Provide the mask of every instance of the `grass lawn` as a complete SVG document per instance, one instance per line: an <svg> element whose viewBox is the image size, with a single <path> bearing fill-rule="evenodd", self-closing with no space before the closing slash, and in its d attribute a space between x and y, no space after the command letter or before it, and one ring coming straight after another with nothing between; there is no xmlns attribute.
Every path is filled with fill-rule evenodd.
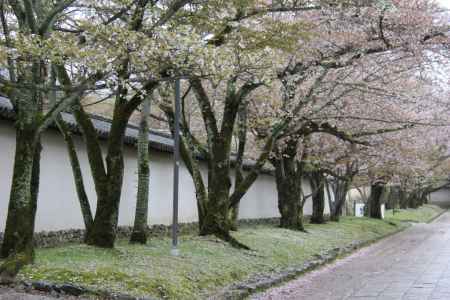
<svg viewBox="0 0 450 300"><path fill-rule="evenodd" d="M434 205L430 205L426 204L419 209L409 209L395 210L395 212L392 210L387 210L385 214L385 219L388 221L400 221L424 223L428 222L434 218L439 213L443 212L443 209L439 207Z"/></svg>
<svg viewBox="0 0 450 300"><path fill-rule="evenodd" d="M37 281L41 280L56 283L70 283L98 290L106 290L138 296L144 295L172 299L200 299L205 298L227 285L247 278L254 274L280 270L289 266L300 265L321 251L347 245L353 241L369 241L386 235L406 226L401 220L408 219L427 220L440 211L434 207L426 206L414 212L409 210L396 214L387 221L350 217L345 217L338 223L329 223L322 225L306 225L308 233L296 232L264 225L243 228L234 236L251 247L254 251L237 250L212 237L182 236L180 240L180 257L169 256L170 240L165 238L152 239L147 246L130 245L125 241L119 241L115 250L98 249L84 245L73 245L55 248L37 249L36 264L26 267L20 274L20 279Z"/></svg>

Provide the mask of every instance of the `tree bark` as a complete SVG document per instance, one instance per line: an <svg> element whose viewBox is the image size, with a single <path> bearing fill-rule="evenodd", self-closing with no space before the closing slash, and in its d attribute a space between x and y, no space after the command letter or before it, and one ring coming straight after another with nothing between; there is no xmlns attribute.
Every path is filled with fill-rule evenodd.
<svg viewBox="0 0 450 300"><path fill-rule="evenodd" d="M304 231L303 216L302 178L303 176L303 171L300 162L296 159L297 152L298 140L292 140L294 139L288 141L285 149L276 149L276 154L271 160L272 165L275 167L275 171L278 200L278 206L280 214L280 227L295 230Z"/></svg>
<svg viewBox="0 0 450 300"><path fill-rule="evenodd" d="M209 163L208 178L208 200L202 226L199 231L201 235L213 234L217 233L223 235L222 231L226 232L230 231L229 209L229 196L231 185L229 159L227 156L225 149L221 150L220 147L214 147L213 161Z"/></svg>
<svg viewBox="0 0 450 300"><path fill-rule="evenodd" d="M340 179L336 178L336 181L333 186L333 191L335 199L334 198L334 203L331 205L330 210L331 210L330 215L330 220L332 221L339 222L343 207L346 201L346 197L350 187L352 180L351 178L342 178Z"/></svg>
<svg viewBox="0 0 450 300"><path fill-rule="evenodd" d="M238 147L235 165L235 182L234 186L237 187L242 183L244 179L243 172L243 162L244 158L247 135L248 126L247 125L247 102L243 102L245 103L241 103L238 114L237 127L238 135L237 133ZM238 227L239 210L239 206L240 202L231 205L230 212L230 222L231 230L237 231Z"/></svg>
<svg viewBox="0 0 450 300"><path fill-rule="evenodd" d="M386 183L379 181L377 181L371 185L371 191L368 204L369 206L369 210L368 210L370 219L371 218L382 219L381 204L382 206L383 201L383 197L386 192Z"/></svg>
<svg viewBox="0 0 450 300"><path fill-rule="evenodd" d="M408 207L408 194L404 189L400 188L399 191L399 200L400 208L403 209L407 209Z"/></svg>
<svg viewBox="0 0 450 300"><path fill-rule="evenodd" d="M308 177L309 177L310 182L312 190L312 214L310 222L316 224L321 224L325 223L324 211L325 207L325 189L326 179L324 175L320 170L316 170L309 173Z"/></svg>
<svg viewBox="0 0 450 300"><path fill-rule="evenodd" d="M74 141L72 135L64 122L61 117L58 117L56 121L58 127L66 143L68 153L77 194L85 227L86 230L85 239L88 235L93 223L93 218L91 209L87 194L85 189L83 177Z"/></svg>
<svg viewBox="0 0 450 300"><path fill-rule="evenodd" d="M238 241L230 235L231 225L229 216L230 210L229 197L231 185L231 181L229 176L230 172L229 160L224 156L225 152L220 153L219 149L215 149L216 157L217 160L209 164L208 196L208 200L199 231L200 235L214 235L230 243L233 247L250 250L250 248Z"/></svg>
<svg viewBox="0 0 450 300"><path fill-rule="evenodd" d="M0 282L8 282L13 280L22 266L31 263L34 258L34 249L33 245L34 225L39 187L40 156L41 148L39 141L36 141L36 133L32 126L25 126L22 128L18 128L16 132L16 147L11 191L3 243L1 250L1 257L7 259L0 267Z"/></svg>
<svg viewBox="0 0 450 300"><path fill-rule="evenodd" d="M106 167L107 171L106 180L97 187L97 199L97 207L93 225L91 230L87 238L87 244L107 248L113 248L115 243L121 193L122 191L124 168L123 147L123 141L128 119L124 120L122 116L117 116L116 121L113 121L108 142L108 152L106 158Z"/></svg>
<svg viewBox="0 0 450 300"><path fill-rule="evenodd" d="M149 190L149 180L150 176L149 163L149 143L148 136L149 132L148 117L150 113L150 99L145 99L142 105L141 118L139 127L138 148L138 188L136 206L135 217L133 229L130 239L130 243L135 243L146 244L148 236L148 212Z"/></svg>
<svg viewBox="0 0 450 300"><path fill-rule="evenodd" d="M420 196L419 196L417 191L413 190L415 191L410 192L407 198L408 207L410 208L417 209L420 205Z"/></svg>

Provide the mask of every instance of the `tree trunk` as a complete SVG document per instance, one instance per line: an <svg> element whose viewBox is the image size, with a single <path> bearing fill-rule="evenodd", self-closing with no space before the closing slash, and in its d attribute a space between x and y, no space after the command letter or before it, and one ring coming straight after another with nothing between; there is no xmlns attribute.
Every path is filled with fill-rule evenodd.
<svg viewBox="0 0 450 300"><path fill-rule="evenodd" d="M369 217L371 218L382 219L381 205L382 205L383 200L383 196L385 192L386 188L386 184L383 182L378 181L378 182L373 183L371 186L371 194L370 194L368 206L369 206Z"/></svg>
<svg viewBox="0 0 450 300"><path fill-rule="evenodd" d="M1 257L7 259L0 268L0 282L7 282L13 280L22 266L32 262L34 258L34 249L33 245L34 225L39 187L39 180L40 158L41 147L39 142L36 142L36 138L34 129L24 128L16 130L16 148L13 175L8 212L3 242L1 250Z"/></svg>
<svg viewBox="0 0 450 300"><path fill-rule="evenodd" d="M55 118L55 122L66 143L67 150L69 158L73 176L78 199L86 231L85 236L85 240L93 224L93 218L91 208L85 188L81 168L72 134L66 123L64 121L61 114L58 114ZM57 79L57 72L55 66L51 66L50 79L52 90L50 93L49 97L51 105L57 105L57 89L56 85Z"/></svg>
<svg viewBox="0 0 450 300"><path fill-rule="evenodd" d="M303 172L302 173L301 163L297 161L296 155L298 142L297 140L290 140L287 144L286 150L277 150L277 155L271 159L271 163L275 167L275 171L278 199L278 206L280 214L280 227L290 229L304 231L303 216L302 178Z"/></svg>
<svg viewBox="0 0 450 300"><path fill-rule="evenodd" d="M417 209L419 207L420 201L419 196L417 192L418 191L411 191L413 192L409 193L407 200L408 206L410 208Z"/></svg>
<svg viewBox="0 0 450 300"><path fill-rule="evenodd" d="M108 151L106 159L106 176L103 178L97 178L96 188L97 200L97 207L93 225L86 240L89 245L107 248L113 248L115 243L118 219L120 201L122 189L124 169L123 146L123 141L127 125L128 117L122 114L116 106L112 124L108 141ZM101 158L101 151L96 156ZM94 148L87 151L97 151Z"/></svg>
<svg viewBox="0 0 450 300"><path fill-rule="evenodd" d="M250 249L249 247L241 243L230 235L231 226L230 217L230 194L231 184L230 173L229 148L228 141L223 145L221 141L217 141L212 150L211 156L211 160L208 165L208 199L202 222L201 220L200 235L214 235L228 242L235 247L245 249Z"/></svg>
<svg viewBox="0 0 450 300"><path fill-rule="evenodd" d="M324 213L325 205L325 189L326 179L324 175L321 171L314 171L309 173L309 177L312 190L312 214L310 222L317 224L321 224L325 223Z"/></svg>
<svg viewBox="0 0 450 300"><path fill-rule="evenodd" d="M231 182L229 174L229 162L224 155L222 160L219 159L219 155L217 152L215 161L209 164L208 177L208 195L209 195L205 213L200 230L200 235L215 234L222 234L230 230L229 211L229 195L231 186Z"/></svg>
<svg viewBox="0 0 450 300"><path fill-rule="evenodd" d="M332 221L339 222L343 207L346 201L347 194L349 190L352 181L349 177L345 179L336 179L333 189L335 199L333 205L329 208L331 209L330 216L330 220Z"/></svg>
<svg viewBox="0 0 450 300"><path fill-rule="evenodd" d="M146 99L143 103L139 128L138 147L138 187L137 196L135 217L133 231L130 238L130 243L135 243L146 244L148 236L148 212L149 190L149 177L150 173L149 166L149 143L148 136L149 132L148 117L150 113L150 100Z"/></svg>
<svg viewBox="0 0 450 300"><path fill-rule="evenodd" d="M404 189L400 188L399 191L399 200L400 208L403 209L407 209L408 207L408 194Z"/></svg>
<svg viewBox="0 0 450 300"><path fill-rule="evenodd" d="M248 128L247 123L247 110L248 106L246 101L245 103L241 103L238 114L237 125L237 129L238 133L237 137L238 141L238 148L236 157L235 170L235 181L234 188L238 187L242 183L244 179L243 172L243 163L245 151L246 141ZM235 231L238 229L239 207L239 202L238 202L230 207L230 220L231 230Z"/></svg>
<svg viewBox="0 0 450 300"><path fill-rule="evenodd" d="M277 182L278 200L278 206L281 217L280 220L280 227L283 228L295 230L304 231L303 216L303 211L301 195L301 189L300 185L293 180L287 179L282 183Z"/></svg>
<svg viewBox="0 0 450 300"><path fill-rule="evenodd" d="M391 186L390 189L390 191L388 199L386 203L386 209L394 209L398 208L400 199L400 187L398 186Z"/></svg>
<svg viewBox="0 0 450 300"><path fill-rule="evenodd" d="M199 230L200 235L214 235L230 243L233 247L250 250L250 248L238 241L230 235L231 225L229 216L230 212L229 205L229 192L231 186L228 174L229 170L227 171L223 170L216 170L217 173L209 177L208 192L209 197L206 206L205 213L203 216ZM222 168L214 168L218 169Z"/></svg>
<svg viewBox="0 0 450 300"><path fill-rule="evenodd" d="M65 140L68 153L77 194L85 227L86 230L85 239L88 235L93 223L93 218L91 209L87 194L85 189L83 177L78 157L73 139L71 134L67 126L64 122L61 117L58 117L56 121L59 129Z"/></svg>
<svg viewBox="0 0 450 300"><path fill-rule="evenodd" d="M190 133L188 129L187 124L183 124L182 130L183 134L180 138L180 153L184 163L186 167L192 178L195 189L196 195L198 216L199 228L202 228L206 209L206 205L208 201L208 196L206 188L203 179L199 164L195 156L196 153L194 143L191 139ZM160 107L163 111L168 121L169 127L173 137L174 131L174 113L172 107L165 105L160 105ZM182 107L184 107L184 102L182 102ZM184 113L183 115L183 120L185 121Z"/></svg>

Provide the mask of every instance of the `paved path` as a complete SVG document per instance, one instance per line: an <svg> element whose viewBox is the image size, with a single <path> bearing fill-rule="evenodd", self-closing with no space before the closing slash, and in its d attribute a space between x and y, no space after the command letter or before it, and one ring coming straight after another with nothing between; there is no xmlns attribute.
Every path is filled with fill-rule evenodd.
<svg viewBox="0 0 450 300"><path fill-rule="evenodd" d="M11 289L7 288L0 288L0 299L3 300L50 300L57 299L52 297L41 295L32 294L28 294Z"/></svg>
<svg viewBox="0 0 450 300"><path fill-rule="evenodd" d="M32 291L32 294L25 293L24 291L17 290L9 288L0 287L0 300L55 300L59 299L70 300L82 300L84 299L75 297L67 296L61 296L61 295L56 298L52 296L37 292L38 291Z"/></svg>
<svg viewBox="0 0 450 300"><path fill-rule="evenodd" d="M419 300L430 299L450 300L450 212L447 212L430 224L417 224L403 232L392 236L380 242L359 251L354 254L325 267L301 277L282 286L268 291L253 298L262 300L272 299L333 300L341 299L350 300L381 299L385 300L402 299L415 299Z"/></svg>

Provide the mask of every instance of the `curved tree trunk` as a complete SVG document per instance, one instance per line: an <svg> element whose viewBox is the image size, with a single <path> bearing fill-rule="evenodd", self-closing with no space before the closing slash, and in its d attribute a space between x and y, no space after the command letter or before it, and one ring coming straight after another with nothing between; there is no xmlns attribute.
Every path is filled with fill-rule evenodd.
<svg viewBox="0 0 450 300"><path fill-rule="evenodd" d="M149 145L148 134L149 132L148 117L150 113L150 100L146 99L143 103L139 128L138 149L138 189L137 196L135 217L133 229L130 239L130 243L135 243L146 244L148 235L148 212L149 190L149 178L150 173L149 166Z"/></svg>
<svg viewBox="0 0 450 300"><path fill-rule="evenodd" d="M325 223L324 213L325 205L325 189L326 179L322 171L314 171L310 172L308 176L310 181L312 192L312 214L310 222L317 224L321 224Z"/></svg>
<svg viewBox="0 0 450 300"><path fill-rule="evenodd" d="M88 236L93 223L93 218L91 209L87 194L85 189L83 177L74 141L73 140L72 135L64 122L59 116L56 121L58 127L66 143L68 153L73 175L77 194L86 231L85 238Z"/></svg>
<svg viewBox="0 0 450 300"><path fill-rule="evenodd" d="M91 209L87 194L85 189L83 177L74 141L70 130L64 121L61 114L58 114L55 118L55 123L63 137L65 141L74 180L77 195L86 231L85 240L88 235L93 223L93 218ZM51 105L56 105L57 101L57 89L56 85L57 77L57 71L55 66L51 66L50 79L52 90L49 96Z"/></svg>

